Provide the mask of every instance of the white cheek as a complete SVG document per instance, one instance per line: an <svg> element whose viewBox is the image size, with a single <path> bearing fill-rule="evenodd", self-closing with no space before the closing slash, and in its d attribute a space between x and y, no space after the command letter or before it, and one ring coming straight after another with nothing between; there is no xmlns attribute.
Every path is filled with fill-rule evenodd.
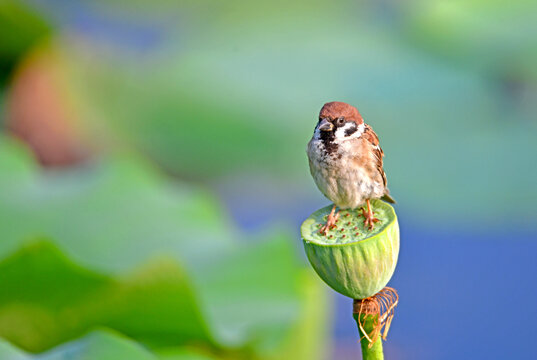
<svg viewBox="0 0 537 360"><path fill-rule="evenodd" d="M337 142L340 142L352 139L358 138L362 135L365 130L365 126L363 123L359 125L358 124L357 130L352 134L348 136L345 135L345 131L351 128L352 124L349 123L342 127L337 129L335 133L335 138Z"/></svg>
<svg viewBox="0 0 537 360"><path fill-rule="evenodd" d="M345 131L350 127L346 125L344 127L338 128L335 132L335 139L339 139L340 140L344 138L345 138Z"/></svg>
<svg viewBox="0 0 537 360"><path fill-rule="evenodd" d="M365 126L363 122L362 124L358 125L358 129L355 133L351 135L351 138L357 138L361 137L365 130Z"/></svg>
<svg viewBox="0 0 537 360"><path fill-rule="evenodd" d="M354 124L352 123L347 123L342 127L338 128L335 133L335 138L338 139L342 139L349 136L345 136L345 132L350 129L353 128Z"/></svg>

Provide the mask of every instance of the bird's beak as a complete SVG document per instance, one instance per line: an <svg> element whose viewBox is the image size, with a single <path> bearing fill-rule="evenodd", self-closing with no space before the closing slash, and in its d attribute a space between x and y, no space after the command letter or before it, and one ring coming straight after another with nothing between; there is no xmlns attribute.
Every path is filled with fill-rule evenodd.
<svg viewBox="0 0 537 360"><path fill-rule="evenodd" d="M319 125L318 129L321 131L323 131L328 132L333 130L334 126L334 125L325 118L324 118Z"/></svg>

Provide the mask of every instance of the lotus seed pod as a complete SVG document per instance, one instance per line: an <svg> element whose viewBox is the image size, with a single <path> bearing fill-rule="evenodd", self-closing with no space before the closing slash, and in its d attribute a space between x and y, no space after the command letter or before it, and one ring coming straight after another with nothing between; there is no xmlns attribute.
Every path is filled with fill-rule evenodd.
<svg viewBox="0 0 537 360"><path fill-rule="evenodd" d="M371 204L375 215L379 220L375 225L374 229L368 230L363 224L364 218L359 215L359 210L341 210L335 229L328 230L325 234L321 234L319 230L325 222L332 206L328 206L317 211L304 221L301 227L301 233L306 253L311 265L324 282L338 292L353 299L364 299L374 295L386 286L395 271L399 250L399 228L396 215L392 206L380 200L372 200Z"/></svg>

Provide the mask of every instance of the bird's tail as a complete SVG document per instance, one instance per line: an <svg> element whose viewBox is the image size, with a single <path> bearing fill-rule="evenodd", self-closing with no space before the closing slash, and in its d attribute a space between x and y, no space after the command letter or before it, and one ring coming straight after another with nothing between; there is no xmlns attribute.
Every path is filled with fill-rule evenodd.
<svg viewBox="0 0 537 360"><path fill-rule="evenodd" d="M388 192L384 194L381 198L381 200L394 204L396 203L395 198L394 200Z"/></svg>

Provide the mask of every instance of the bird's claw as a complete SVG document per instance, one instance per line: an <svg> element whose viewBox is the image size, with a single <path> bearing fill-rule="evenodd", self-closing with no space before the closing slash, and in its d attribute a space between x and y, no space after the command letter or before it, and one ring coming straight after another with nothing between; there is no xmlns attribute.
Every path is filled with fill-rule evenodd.
<svg viewBox="0 0 537 360"><path fill-rule="evenodd" d="M373 211L367 211L365 207L361 208L362 213L358 215L365 217L364 222L364 226L368 227L368 230L372 230L374 228L374 224L379 221L379 219L375 217Z"/></svg>
<svg viewBox="0 0 537 360"><path fill-rule="evenodd" d="M338 211L338 213L334 215L333 212L328 215L328 216L326 224L320 228L319 233L323 235L326 235L326 232L336 227L336 223L338 220L340 215Z"/></svg>

